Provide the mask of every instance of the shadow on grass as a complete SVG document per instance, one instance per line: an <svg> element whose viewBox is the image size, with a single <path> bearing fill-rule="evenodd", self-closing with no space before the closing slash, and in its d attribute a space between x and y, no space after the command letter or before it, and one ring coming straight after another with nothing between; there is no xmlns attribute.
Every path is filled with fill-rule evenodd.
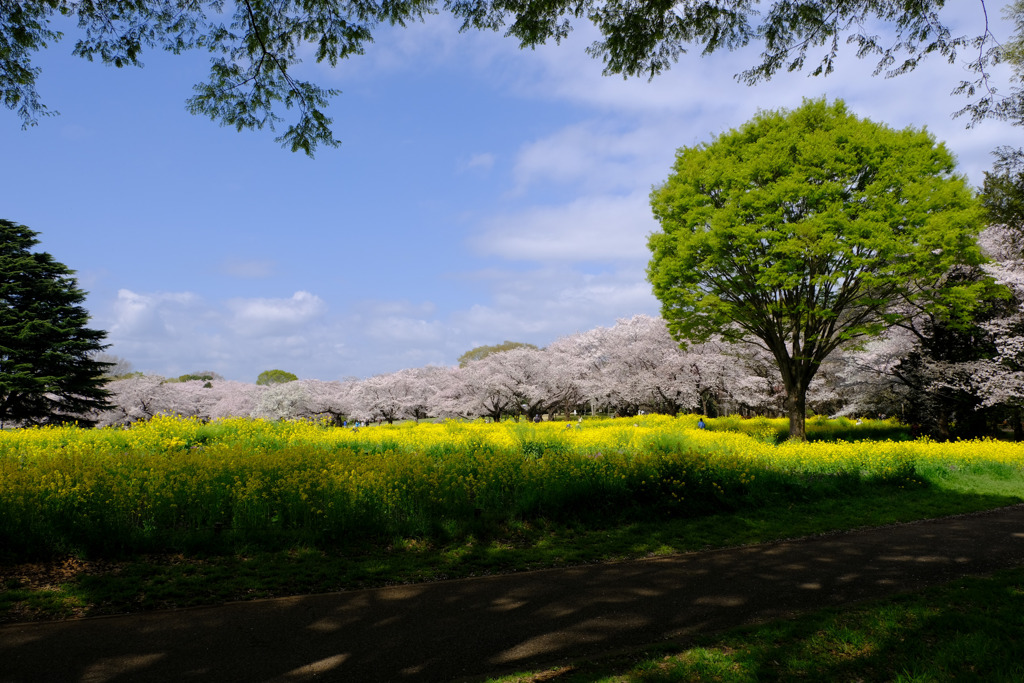
<svg viewBox="0 0 1024 683"><path fill-rule="evenodd" d="M288 545L280 540L261 546L223 534L216 545L194 552L121 557L111 561L74 560L74 569L55 576L32 576L47 566L45 562L0 565L0 622L101 615L216 604L232 601L327 592L490 575L666 555L776 541L992 509L1020 502L1017 496L948 491L935 487L905 490L890 486L873 489L858 496L763 508L752 508L702 517L656 517L633 509L630 519L616 521L606 517L556 522L542 519L496 527L482 527L479 534L447 542L405 538L379 544L361 541L343 545Z"/></svg>
<svg viewBox="0 0 1024 683"><path fill-rule="evenodd" d="M1 680L82 680L110 671L126 672L139 681L179 681L197 677L227 681L285 680L440 681L477 677L640 648L648 643L686 640L733 627L921 589L973 574L984 574L1019 564L1024 556L1024 505L992 512L793 541L606 564L580 565L559 570L493 576L484 580L422 583L281 600L234 603L220 608L136 614L118 618L0 626L0 659L5 665ZM898 642L927 639L927 628L955 628L957 608L950 607L944 623L926 611L916 620L891 616L892 632L880 635L875 648L860 649L848 626L824 627L824 622L793 626L765 638L765 652L749 655L759 681L768 678L770 662L779 661L778 680L792 679L791 672L808 671L806 680L843 680L847 658L881 657ZM828 654L819 671L806 654L807 643ZM982 646L972 641L958 645L976 654ZM1010 601L1002 592L986 598ZM1019 611L1019 595L1008 606ZM724 654L737 657L738 645ZM380 577L390 574L383 561ZM1002 640L997 646L1020 648ZM377 571L367 559L366 572Z"/></svg>
<svg viewBox="0 0 1024 683"><path fill-rule="evenodd" d="M779 681L993 681L1010 683L1024 680L1024 568L1000 571L989 577L971 577L915 593L866 602L842 610L831 608L801 617L731 630L725 634L695 637L684 649L667 645L626 656L501 679L506 682L540 680L562 683L591 683L612 677L621 681L640 680L650 683L674 681L711 680L732 683Z"/></svg>

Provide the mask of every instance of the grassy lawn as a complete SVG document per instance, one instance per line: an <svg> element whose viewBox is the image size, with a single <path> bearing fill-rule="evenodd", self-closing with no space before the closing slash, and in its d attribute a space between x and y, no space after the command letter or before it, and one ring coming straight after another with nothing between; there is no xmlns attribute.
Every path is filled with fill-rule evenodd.
<svg viewBox="0 0 1024 683"><path fill-rule="evenodd" d="M444 542L420 538L395 538L389 542L326 546L247 547L244 542L232 543L228 533L211 539L209 549L173 554L92 558L83 555L0 565L0 622L111 614L275 596L305 594L499 573L727 547L990 509L1024 501L1024 477L1005 468L977 468L969 472L934 471L921 473L928 485L905 488L895 486L859 489L856 495L794 502L776 506L749 508L709 516L619 520L535 521L480 528L480 533Z"/></svg>
<svg viewBox="0 0 1024 683"><path fill-rule="evenodd" d="M1024 567L985 577L972 577L916 593L839 609L829 609L797 618L698 638L684 646L661 646L618 657L492 679L504 683L552 682L565 683L600 683L713 681L723 683L762 683L774 681L887 681L906 683L965 681L1016 683L1024 679Z"/></svg>

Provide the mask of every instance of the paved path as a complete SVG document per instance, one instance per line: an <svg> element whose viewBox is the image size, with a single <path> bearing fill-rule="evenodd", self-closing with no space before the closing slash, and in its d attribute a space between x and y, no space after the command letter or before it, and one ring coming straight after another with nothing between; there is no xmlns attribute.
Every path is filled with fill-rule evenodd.
<svg viewBox="0 0 1024 683"><path fill-rule="evenodd" d="M1024 566L1024 505L991 512L829 536L654 559L454 581L229 604L223 606L0 627L0 683L237 681L244 682L324 680L371 683L382 681L449 681L523 669L772 618L806 610L909 590L1011 566Z"/></svg>

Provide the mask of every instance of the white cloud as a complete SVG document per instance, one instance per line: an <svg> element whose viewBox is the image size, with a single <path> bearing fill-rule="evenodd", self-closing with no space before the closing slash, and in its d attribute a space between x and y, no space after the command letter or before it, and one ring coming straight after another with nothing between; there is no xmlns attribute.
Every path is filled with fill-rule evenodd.
<svg viewBox="0 0 1024 683"><path fill-rule="evenodd" d="M450 325L466 343L464 350L483 344L491 344L508 339L545 345L564 335L613 323L615 319L640 313L657 314L658 307L642 267L628 268L593 274L567 268L551 267L524 272L491 270L477 275L492 294L489 302L474 305L465 310L453 312Z"/></svg>
<svg viewBox="0 0 1024 683"><path fill-rule="evenodd" d="M453 364L461 353L476 346L510 339L546 345L559 337L639 313L657 314L657 305L640 265L594 273L558 266L522 271L495 269L462 276L478 294L467 307L440 310L432 302L384 301L355 302L353 313L329 317L324 301L309 292L298 292L290 298L205 301L189 293L137 293L122 289L112 307L118 323L105 327L110 330L111 352L129 359L139 369L171 377L198 370L214 370L233 380L254 381L259 372L276 366L307 378L336 379L348 376L364 376L431 364Z"/></svg>
<svg viewBox="0 0 1024 683"><path fill-rule="evenodd" d="M114 317L110 327L110 334L129 338L159 334L176 334L187 326L187 321L201 302L197 296L189 292L142 294L126 289L120 289L117 294L117 298L113 305Z"/></svg>
<svg viewBox="0 0 1024 683"><path fill-rule="evenodd" d="M292 332L298 327L303 326L322 315L328 307L320 297L305 291L297 291L291 298L285 299L256 298L252 299L233 299L227 302L227 306L234 313L230 326L241 334L258 336L273 335L286 335Z"/></svg>
<svg viewBox="0 0 1024 683"><path fill-rule="evenodd" d="M631 191L642 185L650 186L654 179L667 174L676 147L673 138L681 123L674 117L653 120L633 121L624 124L607 120L583 122L565 127L552 134L525 144L519 151L513 171L516 196L535 186L544 186L551 183L571 184L586 192L614 192Z"/></svg>
<svg viewBox="0 0 1024 683"><path fill-rule="evenodd" d="M167 376L174 376L199 369L214 370L231 379L253 381L260 370L283 365L300 376L334 378L332 371L339 372L345 346L337 322L322 319L327 305L317 296L301 290L288 299L237 299L209 303L190 293L138 293L121 289L112 305L108 321L99 316L97 323L109 330L108 340L112 345L111 352L129 359L138 369Z"/></svg>
<svg viewBox="0 0 1024 683"><path fill-rule="evenodd" d="M557 261L634 261L647 259L646 237L658 227L651 214L646 191L638 191L626 196L598 195L578 198L564 206L536 207L517 213L495 216L485 222L482 233L472 239L473 246L481 253L500 256L510 260Z"/></svg>
<svg viewBox="0 0 1024 683"><path fill-rule="evenodd" d="M439 322L407 317L390 316L371 320L365 328L366 335L377 340L406 345L420 345L434 343L440 340L443 336L443 328Z"/></svg>
<svg viewBox="0 0 1024 683"><path fill-rule="evenodd" d="M421 22L411 21L405 26L378 26L375 30L375 41L366 45L364 54L340 61L334 68L327 63L315 64L312 47L304 58L309 67L318 71L316 79L328 78L333 82L349 82L353 81L372 82L392 74L406 72L415 64L416 70L446 68L453 64L481 68L492 61L496 55L509 50L516 51L512 41L500 39L500 35L487 32L458 32L459 22L449 15L427 17Z"/></svg>

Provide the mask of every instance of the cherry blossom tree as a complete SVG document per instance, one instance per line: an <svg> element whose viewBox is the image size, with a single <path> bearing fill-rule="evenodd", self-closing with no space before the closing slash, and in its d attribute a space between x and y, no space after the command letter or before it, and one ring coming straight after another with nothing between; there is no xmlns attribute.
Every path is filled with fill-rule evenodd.
<svg viewBox="0 0 1024 683"><path fill-rule="evenodd" d="M596 369L594 354L595 348L591 341L591 337L585 333L575 333L558 339L544 350L547 356L546 371L542 379L542 384L548 396L548 401L551 408L560 407L567 421L571 419L571 411L584 408L587 403L593 405L590 399L588 381L589 374Z"/></svg>
<svg viewBox="0 0 1024 683"><path fill-rule="evenodd" d="M337 426L342 426L351 414L353 410L353 394L357 381L351 380L338 381L300 380L307 392L308 398L308 409L311 417L328 420Z"/></svg>
<svg viewBox="0 0 1024 683"><path fill-rule="evenodd" d="M989 320L983 324L984 329L993 336L996 352L992 358L974 368L984 406L1002 405L1007 408L1008 415L1016 440L1024 440L1024 245L1019 227L996 225L985 230L979 240L983 250L992 261L983 266L986 272L998 284L1007 288L1011 298L1005 315Z"/></svg>
<svg viewBox="0 0 1024 683"><path fill-rule="evenodd" d="M267 386L258 396L255 406L250 414L251 417L272 420L294 419L313 416L310 407L311 396L307 385L298 381L294 381Z"/></svg>
<svg viewBox="0 0 1024 683"><path fill-rule="evenodd" d="M720 347L729 366L727 380L728 391L726 397L729 412L738 412L745 417L760 415L779 416L785 414L785 405L786 393L778 367L772 354L758 344L747 342L740 342L730 349L728 345Z"/></svg>
<svg viewBox="0 0 1024 683"><path fill-rule="evenodd" d="M737 412L744 414L760 413L777 410L778 394L781 389L781 380L770 356L758 346L753 344L728 344L713 336L708 342L690 345L683 353L693 378L698 396L698 410L702 415L719 416Z"/></svg>
<svg viewBox="0 0 1024 683"><path fill-rule="evenodd" d="M893 414L937 438L972 437L990 433L1001 412L1007 380L1013 378L999 352L1002 343L1000 329L1012 319L1016 305L1008 296L1008 290L999 286L980 268L957 267L948 274L949 278L979 284L974 290L980 294L971 304L971 318L913 307L913 302L907 302L905 320L887 330L884 337L866 344L858 352L848 354L845 368L840 373L844 395L850 400L843 412L850 414Z"/></svg>
<svg viewBox="0 0 1024 683"><path fill-rule="evenodd" d="M165 408L162 386L165 378L157 376L139 376L110 382L106 386L110 394L109 402L112 407L97 416L97 427L124 425L148 419L162 412Z"/></svg>
<svg viewBox="0 0 1024 683"><path fill-rule="evenodd" d="M464 368L454 368L450 370L449 381L441 392L439 399L439 410L441 415L461 418L487 417L499 423L504 415L521 413L519 407L507 392L501 376L495 372L495 364L481 361L470 363Z"/></svg>
<svg viewBox="0 0 1024 683"><path fill-rule="evenodd" d="M403 413L406 418L410 418L417 421L438 415L438 396L448 380L449 374L446 368L438 366L426 366L419 368L413 368L399 371L405 384Z"/></svg>
<svg viewBox="0 0 1024 683"><path fill-rule="evenodd" d="M438 391L433 397L431 409L432 414L438 417L453 419L461 419L474 418L482 415L477 400L476 384L471 380L473 373L472 369L455 366L442 368L438 381Z"/></svg>
<svg viewBox="0 0 1024 683"><path fill-rule="evenodd" d="M208 415L209 419L216 419L230 417L243 417L250 416L256 409L262 395L267 391L266 387L249 383L225 380L211 381L214 398L214 404L210 407Z"/></svg>
<svg viewBox="0 0 1024 683"><path fill-rule="evenodd" d="M316 380L298 380L269 386L248 385L252 394L256 399L255 404L248 413L243 412L237 413L271 420L288 419L327 419L333 423L340 426L353 411L353 394L354 382L332 382Z"/></svg>
<svg viewBox="0 0 1024 683"><path fill-rule="evenodd" d="M631 318L618 320L614 326L595 335L598 340L599 369L594 379L605 401L620 413L633 414L643 410L673 414L696 407L698 400L697 386L684 353L670 335L663 320L644 315L638 315Z"/></svg>
<svg viewBox="0 0 1024 683"><path fill-rule="evenodd" d="M366 422L381 420L390 424L409 415L410 406L418 401L410 396L416 391L414 375L411 371L402 371L393 373L377 375L358 382L354 386L351 398L352 404L352 415L355 419Z"/></svg>
<svg viewBox="0 0 1024 683"><path fill-rule="evenodd" d="M837 373L846 403L837 413L843 416L856 416L882 413L896 415L906 420L908 403L912 401L915 389L899 375L900 364L909 353L919 352L919 341L909 330L895 326L884 335L871 340L855 351L842 356L843 363Z"/></svg>
<svg viewBox="0 0 1024 683"><path fill-rule="evenodd" d="M523 346L491 355L478 362L482 365L490 365L491 376L513 408L513 412L518 413L520 407L530 420L551 411L553 402L548 379L551 375L551 355L545 351Z"/></svg>

